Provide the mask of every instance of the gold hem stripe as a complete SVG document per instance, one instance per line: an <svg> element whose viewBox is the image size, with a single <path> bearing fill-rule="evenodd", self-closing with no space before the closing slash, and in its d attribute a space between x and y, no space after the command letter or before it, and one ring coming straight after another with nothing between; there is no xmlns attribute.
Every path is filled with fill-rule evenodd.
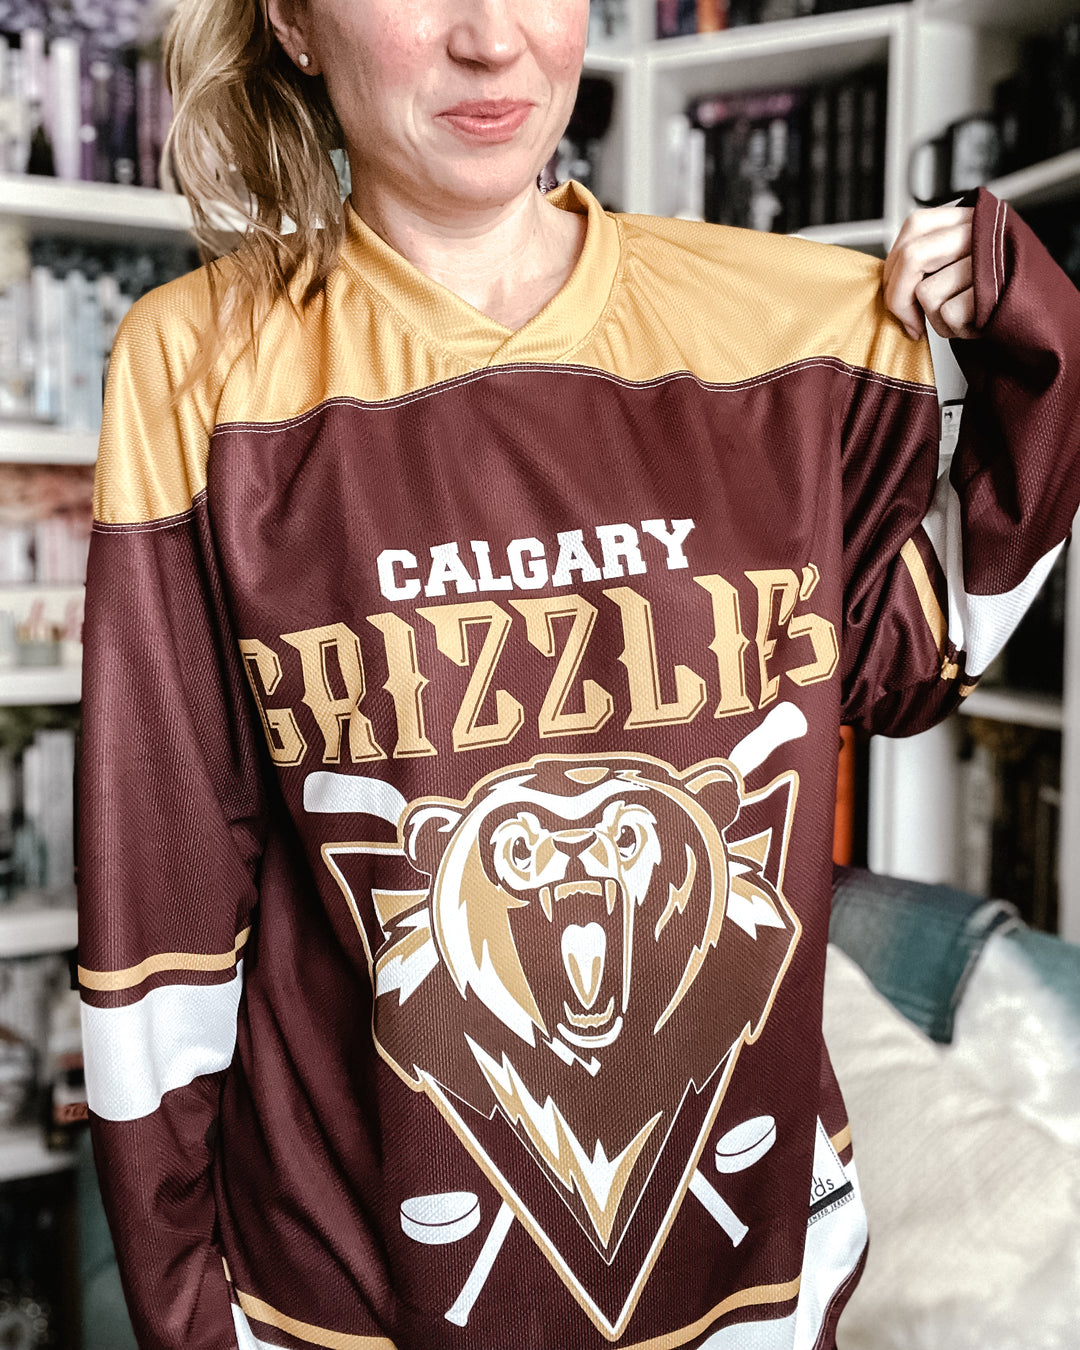
<svg viewBox="0 0 1080 1350"><path fill-rule="evenodd" d="M753 1287L734 1293L693 1324L674 1332L621 1348L621 1350L675 1350L706 1330L722 1317L735 1310L760 1304L773 1304L786 1302L797 1297L801 1284L801 1276L788 1283Z"/></svg>
<svg viewBox="0 0 1080 1350"><path fill-rule="evenodd" d="M349 1334L325 1329L287 1316L263 1301L236 1289L237 1299L242 1310L248 1316L312 1344L331 1350L395 1350L394 1343L385 1337Z"/></svg>
<svg viewBox="0 0 1080 1350"><path fill-rule="evenodd" d="M238 934L231 952L207 954L174 952L157 954L132 967L115 971L91 971L80 965L78 971L80 984L86 989L112 992L135 987L151 976L166 971L204 971L209 972L226 970L235 965L238 956L250 936L249 927Z"/></svg>
<svg viewBox="0 0 1080 1350"><path fill-rule="evenodd" d="M944 653L948 637L948 624L927 570L926 565L913 540L909 538L901 550L901 556L909 571L925 618L940 654Z"/></svg>
<svg viewBox="0 0 1080 1350"><path fill-rule="evenodd" d="M248 1316L327 1350L395 1350L393 1343L385 1337L356 1335L333 1331L289 1317L263 1301L236 1289L237 1299L242 1310ZM622 1348L622 1350L675 1350L706 1330L726 1314L749 1306L787 1302L797 1297L802 1282L799 1277L785 1284L758 1286L739 1291L724 1300L696 1322L679 1330Z"/></svg>
<svg viewBox="0 0 1080 1350"><path fill-rule="evenodd" d="M852 1144L852 1136L850 1124L848 1124L839 1132L831 1138L830 1142L835 1151L839 1154Z"/></svg>

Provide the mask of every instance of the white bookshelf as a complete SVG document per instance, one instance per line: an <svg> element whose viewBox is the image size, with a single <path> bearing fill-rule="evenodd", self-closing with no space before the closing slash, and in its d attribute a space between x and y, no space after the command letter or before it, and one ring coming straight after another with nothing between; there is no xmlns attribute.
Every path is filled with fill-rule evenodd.
<svg viewBox="0 0 1080 1350"><path fill-rule="evenodd" d="M11 669L0 669L0 706L19 706L77 704L81 697L81 666L71 665L59 666L19 667Z"/></svg>
<svg viewBox="0 0 1080 1350"><path fill-rule="evenodd" d="M65 233L131 242L182 241L191 224L191 215L186 201L182 196L154 189L107 184L76 182L22 175L0 174L0 214L20 220L33 232Z"/></svg>
<svg viewBox="0 0 1080 1350"><path fill-rule="evenodd" d="M96 462L98 438L96 433L74 431L56 428L50 426L0 421L0 462L63 465L88 465Z"/></svg>
<svg viewBox="0 0 1080 1350"><path fill-rule="evenodd" d="M1080 148L1065 153L995 180L988 186L995 194L1021 208L1039 206L1080 194Z"/></svg>
<svg viewBox="0 0 1080 1350"><path fill-rule="evenodd" d="M1064 703L1061 698L1050 695L999 688L979 688L961 704L960 715L972 716L1045 730L1063 731L1065 722Z"/></svg>
<svg viewBox="0 0 1080 1350"><path fill-rule="evenodd" d="M0 907L0 952L5 958L34 956L73 949L77 943L77 921L74 886L68 892L58 895L26 891Z"/></svg>
<svg viewBox="0 0 1080 1350"><path fill-rule="evenodd" d="M66 1170L73 1165L73 1155L67 1151L46 1149L41 1130L33 1125L12 1127L0 1127L0 1183L35 1176Z"/></svg>
<svg viewBox="0 0 1080 1350"><path fill-rule="evenodd" d="M71 950L77 944L77 922L74 887L62 895L26 892L0 907L0 955L4 958L24 958ZM65 1170L73 1165L73 1155L68 1151L46 1149L40 1126L28 1125L0 1126L0 1183Z"/></svg>
<svg viewBox="0 0 1080 1350"><path fill-rule="evenodd" d="M699 95L747 88L809 83L874 62L885 62L889 72L884 211L882 219L807 230L814 239L884 254L912 206L905 177L911 148L958 117L988 108L994 83L1015 68L1025 33L1047 30L1080 7L1080 0L919 0L738 29L719 34L661 41L655 39L655 0L629 0L630 32L623 40L589 49L585 73L610 77L616 88L614 116L596 186L601 196L621 210L666 213L674 209L663 149L665 118ZM954 847L950 814L956 786L952 731L946 727L905 742L875 741L871 771L871 864L879 870L934 881L948 879ZM190 222L187 206L174 195L144 190L0 176L0 214L15 216L35 229L62 230L103 238L181 239ZM1057 702L986 689L968 701L966 713L1062 730L1062 792L1061 923L1064 934L1080 941L1080 831L1067 829L1080 804L1080 557L1075 549L1070 567L1064 698ZM1080 191L1080 150L1001 178L992 189L1022 209ZM44 462L90 462L94 453L89 441L51 431L0 427L0 458ZM77 671L0 672L0 702L77 700Z"/></svg>

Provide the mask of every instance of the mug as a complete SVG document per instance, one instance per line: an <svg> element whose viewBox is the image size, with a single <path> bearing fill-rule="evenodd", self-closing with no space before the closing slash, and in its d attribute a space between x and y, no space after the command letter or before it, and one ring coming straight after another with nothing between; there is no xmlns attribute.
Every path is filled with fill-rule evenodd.
<svg viewBox="0 0 1080 1350"><path fill-rule="evenodd" d="M936 205L961 195L989 181L996 173L1000 158L1000 133L995 119L988 114L977 114L955 121L938 136L913 147L909 164L908 182L910 195L921 206Z"/></svg>

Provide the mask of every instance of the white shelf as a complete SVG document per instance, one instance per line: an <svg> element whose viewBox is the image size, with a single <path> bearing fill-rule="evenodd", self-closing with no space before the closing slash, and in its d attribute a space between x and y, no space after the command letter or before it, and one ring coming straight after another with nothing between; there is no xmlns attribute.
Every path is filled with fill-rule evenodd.
<svg viewBox="0 0 1080 1350"><path fill-rule="evenodd" d="M871 61L882 59L909 6L894 5L877 8L740 27L714 34L659 40L647 48L647 62L654 74L708 72L713 76L722 69L724 89L750 88L765 85L805 84L819 78L837 75Z"/></svg>
<svg viewBox="0 0 1080 1350"><path fill-rule="evenodd" d="M586 52L584 63L584 73L588 75L597 75L602 74L619 76L626 74L634 68L636 58L631 50L622 44L612 44L608 46L591 46Z"/></svg>
<svg viewBox="0 0 1080 1350"><path fill-rule="evenodd" d="M1064 728L1064 710L1061 698L1050 695L1005 689L981 688L974 691L961 705L959 711L966 715L1031 727L1059 731Z"/></svg>
<svg viewBox="0 0 1080 1350"><path fill-rule="evenodd" d="M910 4L888 4L870 8L738 27L717 33L657 40L649 45L648 60L657 70L760 57L774 59L791 54L801 58L815 49L842 47L852 43L879 43L888 39L910 11ZM784 83L781 75L775 83Z"/></svg>
<svg viewBox="0 0 1080 1350"><path fill-rule="evenodd" d="M77 917L73 889L65 896L67 903L56 903L56 898L33 892L26 892L0 907L0 959L40 955L71 950L77 945Z"/></svg>
<svg viewBox="0 0 1080 1350"><path fill-rule="evenodd" d="M1029 0L914 0L920 17L931 19L986 27L1028 31L1047 30L1077 12L1077 0L1040 0L1036 5Z"/></svg>
<svg viewBox="0 0 1080 1350"><path fill-rule="evenodd" d="M798 237L855 249L870 249L886 251L890 243L890 228L883 219L858 222L844 222L821 226L808 227L797 232Z"/></svg>
<svg viewBox="0 0 1080 1350"><path fill-rule="evenodd" d="M17 217L37 232L72 233L106 239L122 239L132 243L132 233L144 240L183 242L191 225L190 208L182 196L154 189L62 180L26 175L0 174L0 215Z"/></svg>
<svg viewBox="0 0 1080 1350"><path fill-rule="evenodd" d="M994 194L1020 208L1041 205L1073 195L1080 195L1080 149L1074 149L1053 158L1025 168L998 179L988 185Z"/></svg>
<svg viewBox="0 0 1080 1350"><path fill-rule="evenodd" d="M49 666L45 667L31 667L0 670L0 706L22 706L78 703L81 698L81 666Z"/></svg>
<svg viewBox="0 0 1080 1350"><path fill-rule="evenodd" d="M66 1170L74 1165L73 1153L45 1148L40 1128L32 1126L14 1127L0 1127L0 1183L8 1181Z"/></svg>
<svg viewBox="0 0 1080 1350"><path fill-rule="evenodd" d="M61 465L89 465L96 461L98 446L98 434L66 430L45 426L0 422L0 463L31 463Z"/></svg>

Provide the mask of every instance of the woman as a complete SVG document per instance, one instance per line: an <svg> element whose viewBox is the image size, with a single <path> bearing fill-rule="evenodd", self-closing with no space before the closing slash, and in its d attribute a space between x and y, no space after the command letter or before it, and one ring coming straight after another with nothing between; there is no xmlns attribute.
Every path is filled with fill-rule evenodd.
<svg viewBox="0 0 1080 1350"><path fill-rule="evenodd" d="M550 1348L827 1346L865 1257L866 1233L847 1120L820 1034L836 745L841 718L887 734L921 729L954 708L999 647L1060 548L1077 505L1077 298L1024 226L993 199L911 218L884 269L847 251L685 222L610 216L573 183L544 198L534 185L570 114L586 36L586 0L185 0L169 37L177 168L205 225L221 197L253 215L248 243L229 262L156 291L132 311L112 359L88 606L80 948L89 1090L99 1168L134 1321L142 1347ZM938 411L922 316L960 344L972 391L952 480L935 489ZM354 189L341 209L327 151L345 145Z"/></svg>

